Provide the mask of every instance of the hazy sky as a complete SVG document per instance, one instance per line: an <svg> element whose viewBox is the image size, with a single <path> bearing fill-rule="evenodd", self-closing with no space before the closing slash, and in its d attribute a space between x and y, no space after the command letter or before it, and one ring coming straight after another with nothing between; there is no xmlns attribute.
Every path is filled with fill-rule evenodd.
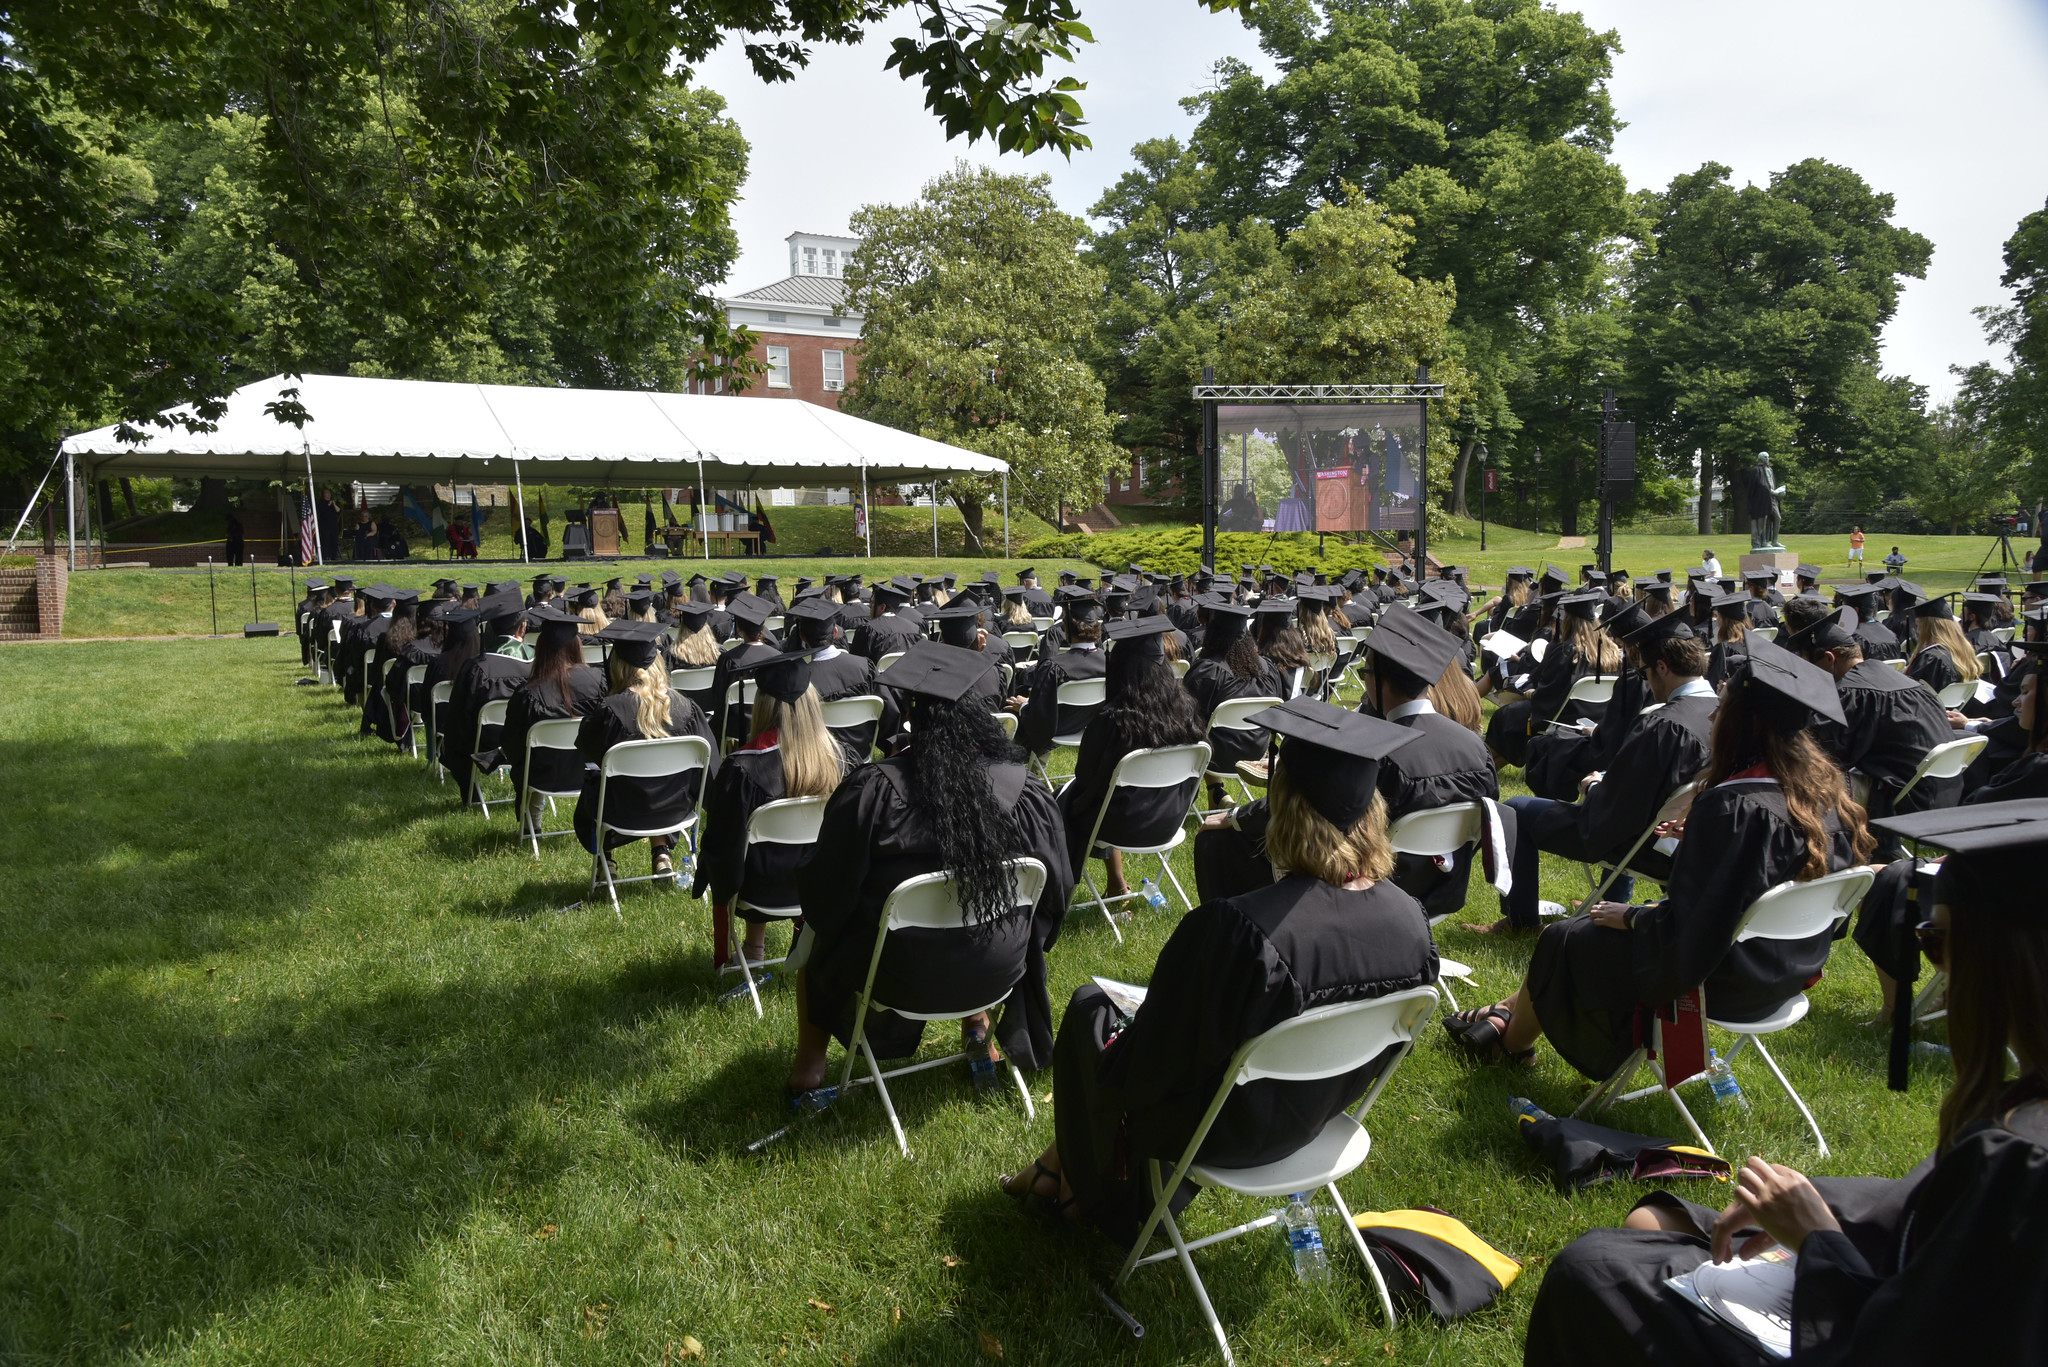
<svg viewBox="0 0 2048 1367"><path fill-rule="evenodd" d="M1845 164L1897 199L1896 221L1931 238L1936 250L1926 281L1910 282L1885 339L1885 363L1944 397L1954 389L1948 367L1988 355L1973 307L2000 301L2001 248L2019 219L2048 201L2048 0L1949 0L1938 7L1898 0L1721 0L1698 6L1663 0L1590 0L1576 6L1596 27L1618 29L1623 47L1610 90L1625 127L1614 150L1633 187L1658 186L1710 159L1733 167L1736 182L1755 181L1809 155ZM861 203L907 200L958 157L1047 174L1062 208L1082 215L1129 164L1128 149L1143 138L1186 133L1192 123L1176 101L1205 87L1214 61L1225 54L1268 66L1235 16L1211 14L1194 0L1084 0L1081 12L1099 40L1075 63L1095 148L1068 161L1046 154L996 159L986 144L946 143L917 88L884 71L886 34L856 49L821 49L793 85L762 86L733 51L707 62L699 78L725 95L752 148L751 170L736 217L743 252L729 285L749 289L787 273L781 239L792 230L840 232Z"/></svg>

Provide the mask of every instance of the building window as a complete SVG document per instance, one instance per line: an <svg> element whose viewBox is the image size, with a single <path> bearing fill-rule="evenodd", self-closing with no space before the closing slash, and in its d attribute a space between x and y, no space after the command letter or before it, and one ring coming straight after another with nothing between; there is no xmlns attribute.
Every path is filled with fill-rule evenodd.
<svg viewBox="0 0 2048 1367"><path fill-rule="evenodd" d="M822 354L823 370L823 388L828 391L841 391L844 387L844 352L840 350L823 350Z"/></svg>
<svg viewBox="0 0 2048 1367"><path fill-rule="evenodd" d="M835 316L828 316L822 319L823 326L833 328L837 328L841 326L841 319Z"/></svg>
<svg viewBox="0 0 2048 1367"><path fill-rule="evenodd" d="M768 384L769 388L789 388L791 384L789 350L786 346L767 346Z"/></svg>
<svg viewBox="0 0 2048 1367"><path fill-rule="evenodd" d="M804 263L804 275L818 275L817 248L808 246L803 249Z"/></svg>

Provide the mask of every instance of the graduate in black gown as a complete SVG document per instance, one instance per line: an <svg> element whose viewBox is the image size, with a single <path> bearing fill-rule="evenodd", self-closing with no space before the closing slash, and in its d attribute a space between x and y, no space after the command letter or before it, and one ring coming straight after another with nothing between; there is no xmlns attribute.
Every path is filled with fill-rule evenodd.
<svg viewBox="0 0 2048 1367"><path fill-rule="evenodd" d="M872 661L845 649L845 634L839 619L839 606L821 593L802 598L790 611L788 637L792 646L799 643L811 653L810 681L821 703L856 697L879 697L885 703L879 722L834 730L834 734L855 762L866 762L881 736L895 734L901 727L895 698L880 686Z"/></svg>
<svg viewBox="0 0 2048 1367"><path fill-rule="evenodd" d="M444 758L449 751L451 704L447 699L435 704L431 700L437 686L446 682L452 688L457 677L480 652L482 644L478 628L482 613L475 607L450 607L445 605L435 610L443 631L440 652L431 660L423 684L423 716L428 715L430 737L438 754Z"/></svg>
<svg viewBox="0 0 2048 1367"><path fill-rule="evenodd" d="M1825 672L1772 643L1754 640L1742 668L1724 692L1713 734L1712 756L1680 833L1664 901L1645 906L1602 901L1584 915L1546 926L1538 940L1523 986L1512 1000L1448 1017L1446 1032L1477 1057L1528 1059L1539 1037L1548 1038L1561 1057L1589 1078L1604 1082L1636 1048L1637 1014L1702 987L1706 1011L1717 1020L1748 1021L1770 1014L1810 983L1825 965L1833 938L1827 931L1805 940L1733 940L1744 912L1764 892L1784 881L1808 881L1868 859L1875 845L1842 775L1809 733L1815 718L1840 719L1840 706Z"/></svg>
<svg viewBox="0 0 2048 1367"><path fill-rule="evenodd" d="M329 589L324 580L309 577L304 584L305 595L296 607L294 619L296 631L301 645L302 667L311 668L313 661L314 617L325 604Z"/></svg>
<svg viewBox="0 0 2048 1367"><path fill-rule="evenodd" d="M1201 609L1206 624L1200 652L1182 681L1206 722L1223 702L1260 697L1284 699L1284 683L1247 632L1251 612L1242 605L1212 597ZM1269 738L1262 729L1211 729L1206 736L1211 746L1211 771L1228 772L1241 760L1257 760L1265 754ZM1208 783L1207 802L1211 809L1223 805L1226 791L1219 782Z"/></svg>
<svg viewBox="0 0 2048 1367"><path fill-rule="evenodd" d="M1886 627L1874 620L1878 595L1874 585L1852 585L1838 588L1834 596L1834 605L1850 607L1858 619L1852 633L1863 657L1874 662L1902 658L1903 650L1899 638Z"/></svg>
<svg viewBox="0 0 2048 1367"><path fill-rule="evenodd" d="M2048 1338L2048 1102L2048 901L2011 892L2037 880L2048 855L2048 802L2030 801L1896 818L1883 825L1949 852L1937 883L1923 941L1929 957L1949 972L1947 1025L1956 1077L1942 1105L1935 1154L1901 1178L1810 1178L1754 1156L1739 1173L1733 1202L1720 1213L1661 1191L1646 1197L1617 1229L1594 1229L1552 1260L1531 1314L1523 1361L1533 1367L1586 1363L1672 1367L1744 1367L1770 1361L1742 1336L1663 1285L1707 1261L1757 1255L1775 1244L1796 1254L1792 1298L1793 1362L1818 1367L1902 1367L1951 1362L2038 1363Z"/></svg>
<svg viewBox="0 0 2048 1367"><path fill-rule="evenodd" d="M1916 604L1913 610L1914 642L1905 676L1923 684L1936 693L1959 682L1974 682L1983 674L1975 651L1963 636L1945 599L1935 598Z"/></svg>
<svg viewBox="0 0 2048 1367"><path fill-rule="evenodd" d="M923 637L922 620L910 603L915 591L907 585L890 581L874 585L869 617L854 634L852 651L878 663L884 656L905 651Z"/></svg>
<svg viewBox="0 0 2048 1367"><path fill-rule="evenodd" d="M412 734L412 714L426 715L429 694L425 667L417 683L407 684L413 668L428 666L441 652L441 638L446 628L445 613L455 611L453 600L441 599L430 604L417 604L403 627L396 621L386 640L394 652L386 669L384 687L394 728L393 742L400 745L416 745L422 742Z"/></svg>
<svg viewBox="0 0 2048 1367"><path fill-rule="evenodd" d="M518 809L528 823L539 823L542 799L528 797L529 786L551 793L580 792L584 759L575 751L550 748L534 751L534 772L527 770L527 737L536 721L582 718L600 706L606 690L603 674L583 662L582 618L550 598L527 614L539 632L529 676L519 684L507 704L506 721L497 744L504 762L509 764Z"/></svg>
<svg viewBox="0 0 2048 1367"><path fill-rule="evenodd" d="M709 775L692 772L653 779L614 777L604 795L607 823L640 829L679 822L696 809L701 786L715 780L721 760L706 717L691 700L669 688L659 649L664 630L654 623L613 622L597 635L609 648L607 666L609 693L581 719L576 746L586 766L572 824L584 849L595 851L602 760L614 745L627 741L695 735L712 745ZM673 873L674 836L651 837L651 872L658 875ZM621 836L606 835L607 859L611 849L629 842Z"/></svg>
<svg viewBox="0 0 2048 1367"><path fill-rule="evenodd" d="M1956 738L1945 711L1933 692L1884 664L1865 659L1855 644L1813 653L1810 658L1835 677L1843 718L1822 720L1814 736L1844 770L1853 770L1871 780L1871 791L1864 805L1874 815L1892 814L1899 792L1910 782L1920 762L1933 746ZM1961 797L1962 779L1922 779L1907 797L1907 810L1923 810L1954 805Z"/></svg>
<svg viewBox="0 0 2048 1367"><path fill-rule="evenodd" d="M1602 618L1601 628L1610 638L1623 643L1623 662L1611 699L1597 722L1582 723L1565 733L1543 728L1530 738L1523 779L1534 796L1561 801L1575 801L1585 775L1607 768L1617 747L1645 705L1652 701L1634 656L1625 643L1627 636L1652 618L1646 606L1640 601L1611 598Z"/></svg>
<svg viewBox="0 0 2048 1367"><path fill-rule="evenodd" d="M910 929L891 934L876 974L876 998L935 1011L986 1003L1007 983L1016 982L992 1031L985 1016L962 1020L963 1043L970 1053L995 1058L994 1040L1019 1068L1043 1068L1052 1058L1053 1026L1044 959L1057 939L1073 887L1059 808L981 700L988 665L978 653L924 641L891 668L910 703L911 742L906 752L859 768L842 780L827 806L815 853L797 875L805 928L797 949L799 1034L787 1086L793 1103L805 1104L824 1082L829 1038L850 1038L857 999L869 973L883 905L896 886L910 877L942 871L952 874L971 928L966 933ZM924 1023L887 1013L870 1013L864 1031L878 1060L914 1054ZM1005 862L1027 857L1044 862L1048 879L1034 909L1012 909Z"/></svg>
<svg viewBox="0 0 2048 1367"><path fill-rule="evenodd" d="M374 642L366 668L366 676L377 676L377 688L365 690L363 702L363 730L389 742L402 743L405 723L401 693L403 672L396 663L403 650L417 636L417 591L393 589L390 615Z"/></svg>
<svg viewBox="0 0 2048 1367"><path fill-rule="evenodd" d="M1558 634L1545 648L1543 658L1530 666L1526 699L1500 706L1488 725L1487 742L1503 766L1525 764L1530 736L1554 720L1568 724L1583 719L1598 719L1604 709L1604 704L1568 701L1572 685L1584 677L1614 679L1623 665L1620 646L1600 633L1598 619L1609 598L1603 591L1569 595L1558 601Z"/></svg>
<svg viewBox="0 0 2048 1367"><path fill-rule="evenodd" d="M713 904L716 960L724 964L732 953L744 952L754 964L766 959L765 938L769 918L739 908L746 927L742 948L730 945L730 918L741 895L751 906L788 907L798 904L797 871L811 857L813 846L766 842L748 846L748 823L761 807L779 800L809 797L829 798L853 764L824 722L813 681L809 648L780 652L747 668L759 684L746 742L724 760L706 795L692 895L701 898L708 887Z"/></svg>
<svg viewBox="0 0 2048 1367"><path fill-rule="evenodd" d="M751 707L735 700L733 687L753 665L782 654L781 646L766 634L765 623L773 613L771 604L756 595L744 592L734 596L727 608L735 622L735 635L741 643L723 651L716 662L709 692L713 703L710 711L715 735L723 749L738 743L747 734Z"/></svg>
<svg viewBox="0 0 2048 1367"><path fill-rule="evenodd" d="M1782 605L1782 598L1775 589L1776 575L1771 569L1744 572L1743 579L1746 597L1745 611L1750 628L1776 629L1782 622L1777 608Z"/></svg>
<svg viewBox="0 0 2048 1367"><path fill-rule="evenodd" d="M1059 793L1073 881L1081 882L1088 857L1103 857L1106 867L1105 896L1116 897L1129 893L1120 850L1084 847L1101 813L1100 837L1126 846L1165 844L1188 813L1200 780L1197 776L1173 788L1125 788L1117 791L1106 812L1101 811L1117 765L1133 751L1196 744L1204 739L1204 719L1165 661L1164 642L1173 629L1167 618L1155 616L1109 622L1105 702L1084 729L1072 779Z"/></svg>
<svg viewBox="0 0 2048 1367"><path fill-rule="evenodd" d="M1713 628L1712 643L1705 677L1708 684L1718 690L1738 668L1747 648L1749 627L1748 606L1753 600L1744 595L1718 595L1711 600Z"/></svg>
<svg viewBox="0 0 2048 1367"><path fill-rule="evenodd" d="M515 585L510 591L494 590L475 611L482 636L482 649L457 672L447 711L443 762L464 804L472 800L475 776L474 755L499 750L501 727L479 723L486 703L509 699L529 677L531 648L523 643L527 624L521 598ZM513 653L506 647L515 645L524 653Z"/></svg>
<svg viewBox="0 0 2048 1367"><path fill-rule="evenodd" d="M1378 762L1418 738L1417 732L1304 697L1257 715L1284 738L1271 780L1268 849L1287 875L1266 888L1201 904L1182 920L1159 955L1143 1004L1127 1019L1094 984L1076 991L1063 1018L1055 1053L1055 1144L1002 1185L1013 1197L1038 1199L1125 1242L1135 1237L1151 1206L1143 1160L1178 1161L1214 1096L1230 1058L1246 1040L1313 1007L1375 998L1436 982L1438 961L1421 905L1392 883L1384 803L1376 793ZM1235 1168L1274 1161L1296 1151L1364 1093L1389 1061L1385 1054L1355 1072L1310 1083L1256 1082L1234 1089L1204 1142L1199 1161ZM1194 1189L1184 1186L1175 1203L1184 1206Z"/></svg>
<svg viewBox="0 0 2048 1367"><path fill-rule="evenodd" d="M1089 591L1063 588L1059 593L1063 619L1058 629L1065 647L1015 675L1003 709L1016 712L1019 718L1017 740L1030 754L1043 755L1050 751L1054 736L1075 734L1085 726L1092 710L1058 704L1057 695L1059 684L1104 677L1107 662L1100 645L1104 616L1103 604Z"/></svg>

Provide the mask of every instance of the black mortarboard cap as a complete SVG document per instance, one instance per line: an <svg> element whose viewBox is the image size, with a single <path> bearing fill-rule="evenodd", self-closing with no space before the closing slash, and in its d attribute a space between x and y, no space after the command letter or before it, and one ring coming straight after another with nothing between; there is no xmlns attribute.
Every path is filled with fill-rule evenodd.
<svg viewBox="0 0 2048 1367"><path fill-rule="evenodd" d="M1913 616L1952 620L1954 615L1946 598L1937 597L1918 602L1912 609Z"/></svg>
<svg viewBox="0 0 2048 1367"><path fill-rule="evenodd" d="M948 702L957 701L983 682L994 666L986 653L930 641L921 641L913 646L890 667L887 683L894 689Z"/></svg>
<svg viewBox="0 0 2048 1367"><path fill-rule="evenodd" d="M1511 582L1517 579L1528 579L1533 578L1534 572L1529 566L1513 566L1506 571L1506 581Z"/></svg>
<svg viewBox="0 0 2048 1367"><path fill-rule="evenodd" d="M1572 615L1597 621L1608 597L1604 592L1596 591L1569 595L1562 599L1561 604L1564 611Z"/></svg>
<svg viewBox="0 0 2048 1367"><path fill-rule="evenodd" d="M759 691L787 704L796 703L810 686L812 648L799 648L730 667L731 677L752 676L756 678Z"/></svg>
<svg viewBox="0 0 2048 1367"><path fill-rule="evenodd" d="M510 592L499 590L487 595L480 601L479 610L487 624L494 629L508 631L516 625L524 610L523 600L515 586Z"/></svg>
<svg viewBox="0 0 2048 1367"><path fill-rule="evenodd" d="M1035 566L1024 568L1016 571L1016 578L1020 584L1026 579L1036 577L1036 571Z"/></svg>
<svg viewBox="0 0 2048 1367"><path fill-rule="evenodd" d="M1673 612L1660 617L1639 622L1624 633L1619 633L1619 638L1624 644L1638 649L1668 638L1692 637L1695 633L1683 615Z"/></svg>
<svg viewBox="0 0 2048 1367"><path fill-rule="evenodd" d="M1822 572L1818 567L1809 564L1801 563L1795 567L1794 573L1797 578L1817 581L1820 577Z"/></svg>
<svg viewBox="0 0 2048 1367"><path fill-rule="evenodd" d="M397 604L407 604L416 602L421 596L421 590L395 590L390 596L391 601Z"/></svg>
<svg viewBox="0 0 2048 1367"><path fill-rule="evenodd" d="M839 619L841 605L832 603L821 594L800 600L790 611L788 617L796 622L805 639L819 645L829 639L832 629Z"/></svg>
<svg viewBox="0 0 2048 1367"><path fill-rule="evenodd" d="M681 621L685 633L693 633L705 627L715 609L713 605L707 602L686 601L677 605L674 610L675 614Z"/></svg>
<svg viewBox="0 0 2048 1367"><path fill-rule="evenodd" d="M1116 654L1133 651L1142 656L1164 658L1164 635L1174 629L1169 618L1157 615L1130 619L1120 619L1106 624L1105 633L1115 645Z"/></svg>
<svg viewBox="0 0 2048 1367"><path fill-rule="evenodd" d="M873 585L872 591L875 596L894 606L909 602L915 591L907 585L900 585L891 581L879 581Z"/></svg>
<svg viewBox="0 0 2048 1367"><path fill-rule="evenodd" d="M1987 592L1966 592L1960 595L1961 601L1983 606L1995 607L2004 600L2001 594Z"/></svg>
<svg viewBox="0 0 2048 1367"><path fill-rule="evenodd" d="M1833 676L1771 642L1751 636L1746 653L1731 680L1731 686L1740 689L1776 728L1786 731L1799 730L1818 718L1841 723L1845 721Z"/></svg>
<svg viewBox="0 0 2048 1367"><path fill-rule="evenodd" d="M626 594L626 600L630 608L636 612L651 609L654 597L652 589L640 588Z"/></svg>
<svg viewBox="0 0 2048 1367"><path fill-rule="evenodd" d="M1837 608L1800 629L1779 638L1787 648L1802 655L1814 651L1825 651L1851 647L1856 644L1853 633L1856 620L1854 609L1845 606Z"/></svg>
<svg viewBox="0 0 2048 1367"><path fill-rule="evenodd" d="M1437 681L1459 651L1458 642L1440 626L1426 620L1407 607L1398 604L1387 607L1364 639L1363 648L1429 683Z"/></svg>
<svg viewBox="0 0 2048 1367"><path fill-rule="evenodd" d="M926 620L939 622L940 640L946 644L973 650L978 621L985 610L977 601L968 598L925 613Z"/></svg>
<svg viewBox="0 0 2048 1367"><path fill-rule="evenodd" d="M1292 617L1296 607L1296 599L1268 596L1260 601L1256 610L1262 616Z"/></svg>
<svg viewBox="0 0 2048 1367"><path fill-rule="evenodd" d="M1625 600L1618 597L1610 597L1602 614L1602 625L1611 637L1619 641L1641 626L1648 618L1647 608L1639 601L1631 599Z"/></svg>
<svg viewBox="0 0 2048 1367"><path fill-rule="evenodd" d="M566 595L568 599L580 608L593 608L599 605L599 592L595 587L584 586Z"/></svg>
<svg viewBox="0 0 2048 1367"><path fill-rule="evenodd" d="M333 578L333 585L336 589L353 591L355 581L352 576L338 575Z"/></svg>
<svg viewBox="0 0 2048 1367"><path fill-rule="evenodd" d="M775 614L775 605L768 600L749 592L741 592L733 597L725 606L729 614L750 628L758 630L764 626L768 618Z"/></svg>
<svg viewBox="0 0 2048 1367"><path fill-rule="evenodd" d="M660 653L661 643L667 633L659 623L631 621L617 621L609 624L592 638L610 645L614 654L628 663L643 668L654 663Z"/></svg>
<svg viewBox="0 0 2048 1367"><path fill-rule="evenodd" d="M2048 799L2034 798L1931 810L1873 820L1871 826L1899 837L1949 852L1936 881L1935 901L1950 906L1952 913L2039 924L2048 912L2048 899L2020 892L2038 880L2048 849Z"/></svg>
<svg viewBox="0 0 2048 1367"><path fill-rule="evenodd" d="M1746 594L1731 594L1716 595L1712 600L1712 606L1715 612L1722 616L1741 619L1747 617L1747 605L1751 601Z"/></svg>
<svg viewBox="0 0 2048 1367"><path fill-rule="evenodd" d="M1744 571L1741 577L1745 584L1771 584L1777 577L1774 571L1766 569Z"/></svg>
<svg viewBox="0 0 2048 1367"><path fill-rule="evenodd" d="M534 586L539 587L545 585L552 576L549 572L543 571L534 575L532 582Z"/></svg>
<svg viewBox="0 0 2048 1367"><path fill-rule="evenodd" d="M1367 813L1374 798L1380 761L1422 733L1304 696L1253 715L1247 720L1285 737L1278 760L1292 787L1319 813L1342 831L1349 831Z"/></svg>

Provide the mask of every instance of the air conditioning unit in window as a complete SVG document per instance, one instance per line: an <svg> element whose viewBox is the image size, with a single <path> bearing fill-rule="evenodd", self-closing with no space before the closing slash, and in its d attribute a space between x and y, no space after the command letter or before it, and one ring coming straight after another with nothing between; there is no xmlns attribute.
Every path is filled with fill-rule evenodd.
<svg viewBox="0 0 2048 1367"><path fill-rule="evenodd" d="M827 391L835 392L843 390L844 384L842 380L828 379L823 382L823 388Z"/></svg>

